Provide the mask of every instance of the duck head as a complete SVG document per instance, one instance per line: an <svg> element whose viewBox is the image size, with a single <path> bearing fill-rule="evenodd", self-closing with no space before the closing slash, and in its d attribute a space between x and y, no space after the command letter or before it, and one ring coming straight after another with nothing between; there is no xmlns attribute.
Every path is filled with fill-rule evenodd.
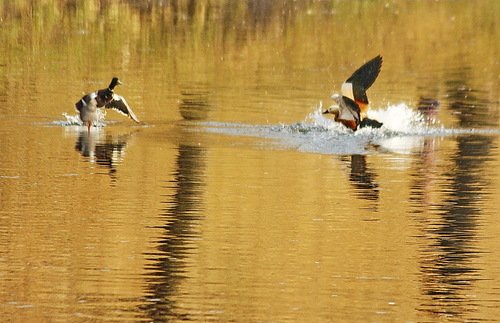
<svg viewBox="0 0 500 323"><path fill-rule="evenodd" d="M119 85L124 84L117 78L119 77L113 77L110 84L109 83L108 89L111 91L113 91L116 86Z"/></svg>
<svg viewBox="0 0 500 323"><path fill-rule="evenodd" d="M340 100L340 95L336 93L332 95L331 98L334 99L337 104L331 106L324 111L323 114L332 114L336 117L334 118L337 119L340 113L340 106L339 108Z"/></svg>
<svg viewBox="0 0 500 323"><path fill-rule="evenodd" d="M340 110L339 106L335 105L331 106L324 111L323 114L333 114L335 118L336 121L339 116L340 112Z"/></svg>

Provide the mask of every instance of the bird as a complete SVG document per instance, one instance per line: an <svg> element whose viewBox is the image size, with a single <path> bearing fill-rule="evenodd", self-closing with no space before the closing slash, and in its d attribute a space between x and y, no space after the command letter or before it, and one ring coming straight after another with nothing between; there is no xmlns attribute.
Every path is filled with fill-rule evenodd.
<svg viewBox="0 0 500 323"><path fill-rule="evenodd" d="M341 94L335 94L331 97L336 101L337 105L332 106L323 112L323 114L334 114L334 120L341 123L348 128L355 131L359 128L365 127L380 128L383 124L376 120L367 118L366 114L369 102L365 91L374 83L380 72L383 60L382 56L378 55L358 68L341 86Z"/></svg>
<svg viewBox="0 0 500 323"><path fill-rule="evenodd" d="M81 120L90 133L90 127L99 119L97 111L100 108L113 109L118 112L129 117L134 121L138 123L140 122L125 99L121 96L114 93L115 86L122 84L118 77L113 77L108 87L107 88L98 90L84 95L79 101L75 103L75 107L79 114Z"/></svg>

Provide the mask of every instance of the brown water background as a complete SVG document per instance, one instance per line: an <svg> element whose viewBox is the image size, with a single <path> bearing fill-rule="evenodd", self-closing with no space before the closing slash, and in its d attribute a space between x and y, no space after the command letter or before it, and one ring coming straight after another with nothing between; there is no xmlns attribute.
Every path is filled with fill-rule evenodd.
<svg viewBox="0 0 500 323"><path fill-rule="evenodd" d="M262 322L433 322L494 321L500 317L500 110L499 87L500 1L95 1L15 1L0 1L0 317L7 322L165 321ZM427 116L430 126L413 133L353 134L330 130L315 123L319 102L330 104L330 96L357 67L379 53L385 58L382 72L369 92L372 109L385 111L398 105ZM106 126L87 130L70 122L63 114L75 115L73 105L83 94L106 86L115 74L125 83L116 90L125 97L143 123L138 125L109 110Z"/></svg>

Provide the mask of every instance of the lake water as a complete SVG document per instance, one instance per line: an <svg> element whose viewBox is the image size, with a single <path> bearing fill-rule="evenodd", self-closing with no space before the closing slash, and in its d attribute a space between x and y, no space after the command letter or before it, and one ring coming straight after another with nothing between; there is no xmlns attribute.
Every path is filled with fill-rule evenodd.
<svg viewBox="0 0 500 323"><path fill-rule="evenodd" d="M0 317L7 322L187 321L240 322L489 322L500 318L500 47L500 1L127 1L13 1L0 3ZM369 115L385 123L383 128L351 132L321 114L321 110L333 103L330 96L357 67L380 53L384 58L382 71L368 93L371 103ZM89 131L79 123L73 104L85 93L105 87L115 74L125 83L115 91L125 97L142 123L138 124L110 110L103 123Z"/></svg>

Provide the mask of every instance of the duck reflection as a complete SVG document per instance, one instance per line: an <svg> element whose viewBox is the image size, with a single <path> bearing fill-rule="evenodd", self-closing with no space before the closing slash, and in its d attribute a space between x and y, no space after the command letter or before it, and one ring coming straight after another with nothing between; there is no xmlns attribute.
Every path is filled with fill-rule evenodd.
<svg viewBox="0 0 500 323"><path fill-rule="evenodd" d="M340 158L343 162L347 163L350 170L349 179L355 191L355 196L363 200L372 201L379 201L379 186L376 180L376 173L369 169L366 159L366 155L352 155Z"/></svg>
<svg viewBox="0 0 500 323"><path fill-rule="evenodd" d="M379 201L379 186L375 179L377 175L367 167L366 156L364 155L351 155L351 165L350 180L355 188L359 192L358 196L364 199L372 201Z"/></svg>
<svg viewBox="0 0 500 323"><path fill-rule="evenodd" d="M102 131L91 132L83 131L79 131L75 145L75 150L79 152L84 157L88 158L88 160L108 169L108 174L112 179L116 180L117 165L123 161L128 140L130 139L133 133L117 134L105 133Z"/></svg>

